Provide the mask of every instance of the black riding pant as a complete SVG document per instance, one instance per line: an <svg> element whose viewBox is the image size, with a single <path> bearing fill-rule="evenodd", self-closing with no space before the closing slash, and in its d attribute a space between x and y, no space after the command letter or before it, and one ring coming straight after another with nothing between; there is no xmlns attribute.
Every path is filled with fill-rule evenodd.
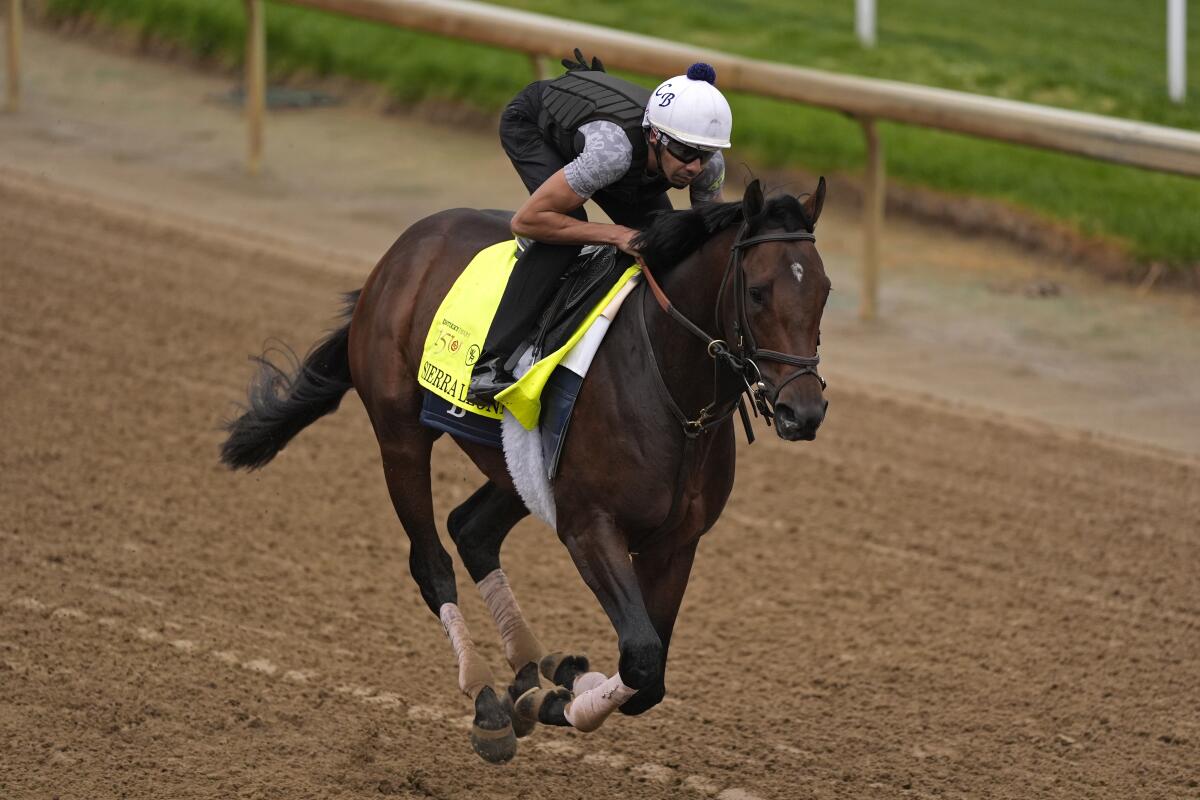
<svg viewBox="0 0 1200 800"><path fill-rule="evenodd" d="M538 317L553 297L560 284L560 280L580 250L580 245L558 245L534 242L525 251L516 264L486 339L483 358L510 357L529 334ZM545 138L538 124L540 108L540 85L535 83L523 90L506 108L501 117L499 132L502 146L530 194L568 163ZM616 224L641 230L649 223L652 212L672 209L670 201L664 193L638 203L625 202L609 196L602 190L592 198ZM587 212L581 207L569 213L576 219L587 221Z"/></svg>

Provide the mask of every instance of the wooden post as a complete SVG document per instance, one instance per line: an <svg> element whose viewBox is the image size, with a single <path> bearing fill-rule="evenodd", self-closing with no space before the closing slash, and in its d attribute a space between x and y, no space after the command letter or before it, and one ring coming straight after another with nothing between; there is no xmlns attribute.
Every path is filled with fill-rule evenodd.
<svg viewBox="0 0 1200 800"><path fill-rule="evenodd" d="M876 319L878 312L879 258L885 198L885 173L882 143L879 138L875 118L864 118L860 120L863 127L867 146L867 159L864 192L864 211L863 226L864 234L862 264L862 294L860 302L860 317L863 321Z"/></svg>
<svg viewBox="0 0 1200 800"><path fill-rule="evenodd" d="M538 54L531 54L530 58L535 76L535 80L545 80L554 77L553 70L553 66L550 60L547 56Z"/></svg>
<svg viewBox="0 0 1200 800"><path fill-rule="evenodd" d="M245 65L244 107L248 125L248 172L254 176L260 171L263 145L266 84L265 69L266 53L264 14L262 0L245 0L247 13L247 39Z"/></svg>
<svg viewBox="0 0 1200 800"><path fill-rule="evenodd" d="M20 65L22 22L22 0L9 0L8 5L7 44L7 102L6 107L8 111L15 112L19 110L20 100Z"/></svg>

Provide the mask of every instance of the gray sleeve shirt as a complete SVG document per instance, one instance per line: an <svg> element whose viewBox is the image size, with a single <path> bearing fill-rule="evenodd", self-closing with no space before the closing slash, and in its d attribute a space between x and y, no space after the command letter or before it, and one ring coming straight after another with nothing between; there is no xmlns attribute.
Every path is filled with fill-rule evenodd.
<svg viewBox="0 0 1200 800"><path fill-rule="evenodd" d="M718 151L692 183L689 188L690 200L693 207L700 203L717 201L721 201L721 191L725 178L725 165L722 153Z"/></svg>
<svg viewBox="0 0 1200 800"><path fill-rule="evenodd" d="M581 197L589 198L599 190L620 180L628 171L632 163L633 153L632 146L624 130L612 121L598 120L581 125L579 130L585 137L584 148L578 156L566 165L564 174L570 188ZM724 162L721 154L717 153L689 188L692 205L719 199L724 177Z"/></svg>

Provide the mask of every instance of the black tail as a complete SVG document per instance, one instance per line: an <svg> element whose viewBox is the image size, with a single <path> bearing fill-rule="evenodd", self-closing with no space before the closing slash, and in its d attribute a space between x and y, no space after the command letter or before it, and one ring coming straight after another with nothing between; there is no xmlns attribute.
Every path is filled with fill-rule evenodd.
<svg viewBox="0 0 1200 800"><path fill-rule="evenodd" d="M272 460L296 434L319 418L336 410L346 392L353 387L349 366L348 349L349 321L312 347L301 365L290 349L284 351L291 362L291 369L286 371L268 360L267 353L253 358L261 365L248 390L248 407L240 417L224 424L229 436L222 446L220 460L230 468L258 469ZM343 316L348 319L357 301L359 290L345 295L346 305Z"/></svg>

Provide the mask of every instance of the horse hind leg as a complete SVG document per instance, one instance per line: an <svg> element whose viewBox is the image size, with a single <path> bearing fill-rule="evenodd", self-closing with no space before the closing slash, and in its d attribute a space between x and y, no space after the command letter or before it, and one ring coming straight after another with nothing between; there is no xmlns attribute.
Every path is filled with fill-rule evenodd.
<svg viewBox="0 0 1200 800"><path fill-rule="evenodd" d="M474 703L475 716L471 734L472 746L479 755L491 763L503 763L512 759L516 751L516 741L509 714L503 707L494 687L494 677L484 658L477 652L457 603L457 593L452 559L441 544L434 521L430 469L430 453L435 436L429 429L418 426L405 426L387 438L379 437L386 481L395 510L410 540L410 571L431 611L441 620L459 663L459 687Z"/></svg>
<svg viewBox="0 0 1200 800"><path fill-rule="evenodd" d="M475 712L471 734L471 744L478 755L492 763L505 763L516 755L516 739L510 713L502 704L494 689L494 677L486 662L477 652L461 613L455 603L447 603L442 606L439 614L458 660L460 689L473 699Z"/></svg>
<svg viewBox="0 0 1200 800"><path fill-rule="evenodd" d="M515 702L525 692L539 686L538 665L542 658L544 649L523 615L500 564L499 554L503 541L514 525L527 515L528 511L518 496L489 482L450 514L447 525L462 559L491 613L503 643L506 657L516 677L501 697L502 705L511 717L515 736L527 736L534 728L535 722L514 713Z"/></svg>

